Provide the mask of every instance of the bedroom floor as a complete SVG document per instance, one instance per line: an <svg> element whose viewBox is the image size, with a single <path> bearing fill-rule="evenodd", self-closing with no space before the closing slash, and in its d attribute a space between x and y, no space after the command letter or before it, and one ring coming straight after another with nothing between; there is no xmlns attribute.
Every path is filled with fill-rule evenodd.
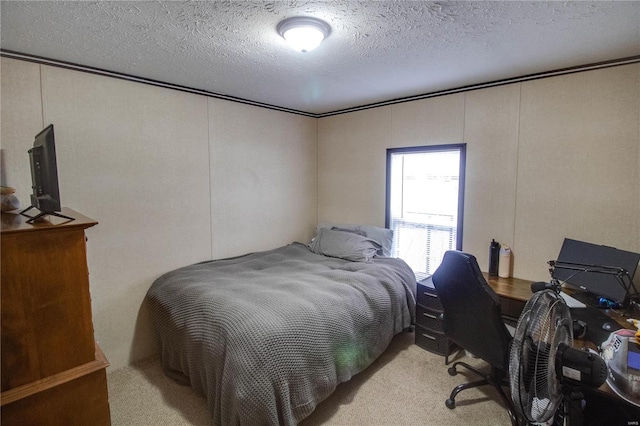
<svg viewBox="0 0 640 426"><path fill-rule="evenodd" d="M446 408L444 402L452 388L467 380L463 373L453 377L448 375L443 357L428 352L413 344L413 333L403 333L396 336L385 353L371 366L348 382L341 384L331 396L317 407L313 414L302 422L300 426L325 425L406 425L410 424L429 425L510 425L508 414L500 403L496 391L488 388L466 390L458 396L456 409L452 410ZM112 425L116 426L143 425L211 425L204 398L187 387L179 385L164 375L157 358L151 358L137 364L109 373L108 380ZM482 361L466 357L465 361L478 365L483 365Z"/></svg>

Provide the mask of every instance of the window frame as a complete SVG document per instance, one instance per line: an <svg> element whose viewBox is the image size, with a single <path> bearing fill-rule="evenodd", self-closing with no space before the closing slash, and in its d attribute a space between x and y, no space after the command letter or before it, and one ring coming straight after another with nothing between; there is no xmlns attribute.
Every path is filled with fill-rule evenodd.
<svg viewBox="0 0 640 426"><path fill-rule="evenodd" d="M462 250L464 214L464 199L466 171L466 143L459 143L455 144L449 144L429 145L395 148L388 148L386 151L386 188L385 211L385 227L391 229L391 208L390 204L391 196L391 159L394 154L403 153L426 153L444 151L451 151L455 150L459 151L460 158L459 165L458 207L457 211L456 238L456 250Z"/></svg>

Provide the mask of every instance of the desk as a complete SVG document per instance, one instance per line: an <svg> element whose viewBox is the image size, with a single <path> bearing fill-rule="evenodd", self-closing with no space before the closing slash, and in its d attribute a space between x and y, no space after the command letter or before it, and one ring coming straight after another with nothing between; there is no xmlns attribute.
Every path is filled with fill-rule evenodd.
<svg viewBox="0 0 640 426"><path fill-rule="evenodd" d="M500 298L503 315L508 319L517 321L526 303L532 294L531 289L532 281L525 280L517 278L502 278L494 276L487 276L489 274L482 272L486 280ZM624 328L631 328L629 323L626 322L626 318L612 310L601 310ZM586 345L591 342L584 342L581 344ZM567 293L571 293L570 289Z"/></svg>
<svg viewBox="0 0 640 426"><path fill-rule="evenodd" d="M500 298L502 311L503 315L509 319L517 321L526 303L532 294L531 289L531 281L515 278L502 278L495 276L491 276L483 272L483 274L486 280Z"/></svg>
<svg viewBox="0 0 640 426"><path fill-rule="evenodd" d="M500 298L501 302L502 311L507 320L513 320L517 321L527 301L532 296L531 287L531 281L524 280L516 278L503 278L491 276L484 272L483 274L486 280ZM586 399L593 398L593 400L602 399L608 400L615 405L614 409L632 413L629 421L640 421L640 410L623 401L605 382L601 387L595 390L585 391ZM624 317L611 310L606 310L605 313L612 319L625 328L630 328ZM574 342L574 347L582 349L596 349L597 345L589 341L576 339ZM604 404L602 401L597 404Z"/></svg>

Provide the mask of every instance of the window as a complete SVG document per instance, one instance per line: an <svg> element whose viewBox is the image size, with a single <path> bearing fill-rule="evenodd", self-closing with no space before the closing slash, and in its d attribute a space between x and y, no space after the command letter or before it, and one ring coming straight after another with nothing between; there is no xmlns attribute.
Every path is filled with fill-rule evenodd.
<svg viewBox="0 0 640 426"><path fill-rule="evenodd" d="M445 251L453 249L462 250L462 232L466 144L457 144L391 149L387 149L387 187L386 226L394 231L394 240L392 256L405 260L414 271L418 279L422 279L434 272L440 264Z"/></svg>

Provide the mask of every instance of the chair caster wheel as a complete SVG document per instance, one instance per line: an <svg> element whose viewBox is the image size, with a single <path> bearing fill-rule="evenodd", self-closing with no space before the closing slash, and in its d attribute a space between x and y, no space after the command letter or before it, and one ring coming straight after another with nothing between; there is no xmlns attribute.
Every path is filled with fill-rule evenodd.
<svg viewBox="0 0 640 426"><path fill-rule="evenodd" d="M450 367L449 369L448 367L448 371L447 369L449 375L454 376L457 374L457 371L455 367Z"/></svg>
<svg viewBox="0 0 640 426"><path fill-rule="evenodd" d="M454 409L455 407L455 400L451 399L447 399L445 402L446 407L450 409Z"/></svg>

